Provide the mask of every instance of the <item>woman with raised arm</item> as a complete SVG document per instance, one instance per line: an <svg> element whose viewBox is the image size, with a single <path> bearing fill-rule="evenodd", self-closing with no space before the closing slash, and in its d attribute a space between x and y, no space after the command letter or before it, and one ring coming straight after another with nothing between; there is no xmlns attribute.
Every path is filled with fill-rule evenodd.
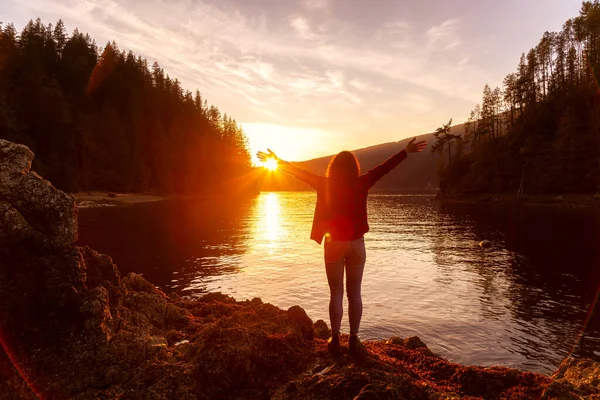
<svg viewBox="0 0 600 400"><path fill-rule="evenodd" d="M329 311L332 335L328 342L328 349L335 356L342 355L339 337L343 312L343 291L344 269L346 270L346 286L349 310L348 314L350 327L349 354L353 356L358 355L361 346L358 335L362 312L361 284L366 258L364 235L369 231L366 203L369 189L386 174L398 165L411 153L421 152L427 145L424 141L416 142L414 137L405 148L365 174L360 175L360 165L354 154L348 151L342 151L331 160L325 177L311 173L280 159L269 149L268 153L258 152L257 157L262 162L274 158L278 163L278 168L304 182L317 191L317 199L310 238L321 244L325 237L324 252L325 269L330 289Z"/></svg>

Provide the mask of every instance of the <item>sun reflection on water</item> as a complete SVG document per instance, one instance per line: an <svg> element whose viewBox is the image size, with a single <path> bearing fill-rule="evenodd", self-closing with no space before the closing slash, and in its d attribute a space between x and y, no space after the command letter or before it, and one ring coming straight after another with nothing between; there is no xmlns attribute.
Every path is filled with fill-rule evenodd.
<svg viewBox="0 0 600 400"><path fill-rule="evenodd" d="M268 246L271 250L278 247L278 241L280 238L282 233L282 229L280 217L281 206L279 197L277 193L273 192L261 197L262 202L260 206L262 218L256 222L265 224L264 229L257 227L262 233L262 239L268 242Z"/></svg>

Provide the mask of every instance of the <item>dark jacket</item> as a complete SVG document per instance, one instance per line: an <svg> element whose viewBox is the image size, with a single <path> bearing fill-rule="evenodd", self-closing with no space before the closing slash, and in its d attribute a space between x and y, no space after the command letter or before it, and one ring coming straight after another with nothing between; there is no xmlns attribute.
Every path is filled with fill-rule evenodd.
<svg viewBox="0 0 600 400"><path fill-rule="evenodd" d="M328 178L311 173L287 162L281 163L281 170L292 175L310 186L317 191L317 200L310 238L320 244L327 233L332 240L340 241L360 239L369 231L366 203L369 189L386 174L408 157L404 149L378 166L370 170L358 178L356 185L351 187L345 186L337 186Z"/></svg>

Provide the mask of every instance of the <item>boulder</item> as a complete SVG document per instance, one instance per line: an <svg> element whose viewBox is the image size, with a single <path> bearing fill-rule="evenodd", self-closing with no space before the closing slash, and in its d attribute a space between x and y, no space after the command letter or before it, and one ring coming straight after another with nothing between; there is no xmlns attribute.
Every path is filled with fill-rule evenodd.
<svg viewBox="0 0 600 400"><path fill-rule="evenodd" d="M30 171L33 154L26 146L16 144L0 139L0 202L9 203L12 209L12 213L16 212L20 214L19 225L13 228L20 231L29 233L32 229L42 234L38 238L53 246L62 248L73 246L77 239L77 209L75 205L75 197L58 190L34 172ZM9 225L2 224L2 230L7 230Z"/></svg>
<svg viewBox="0 0 600 400"><path fill-rule="evenodd" d="M588 396L597 395L600 399L600 363L587 359L578 359L570 357L565 359L557 371L552 377L556 382L564 385L581 396Z"/></svg>
<svg viewBox="0 0 600 400"><path fill-rule="evenodd" d="M330 336L331 332L325 321L324 322L321 318L314 323L314 335L316 338L323 339L328 339Z"/></svg>

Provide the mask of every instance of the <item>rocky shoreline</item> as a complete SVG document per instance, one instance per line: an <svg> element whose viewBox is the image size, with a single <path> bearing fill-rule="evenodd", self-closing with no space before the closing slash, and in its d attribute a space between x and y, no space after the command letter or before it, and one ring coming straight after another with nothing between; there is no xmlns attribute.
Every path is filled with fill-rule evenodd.
<svg viewBox="0 0 600 400"><path fill-rule="evenodd" d="M284 310L256 299L239 302L223 294L212 293L195 300L166 295L139 275L131 274L123 277L110 258L87 247L77 247L77 210L75 197L59 191L30 170L33 155L27 147L0 140L0 344L0 399L233 399L237 398L312 399L455 399L464 398L559 399L600 398L600 364L589 360L567 359L553 377L501 367L465 367L436 356L417 337L365 342L367 352L358 358L350 358L346 352L336 360L328 354L326 345L329 329L323 320L313 323L302 308L296 306Z"/></svg>

